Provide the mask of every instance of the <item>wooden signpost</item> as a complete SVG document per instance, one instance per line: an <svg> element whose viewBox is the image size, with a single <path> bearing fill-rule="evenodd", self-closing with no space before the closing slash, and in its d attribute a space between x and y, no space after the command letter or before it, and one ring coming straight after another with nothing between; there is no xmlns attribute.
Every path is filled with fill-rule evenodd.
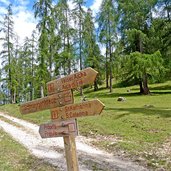
<svg viewBox="0 0 171 171"><path fill-rule="evenodd" d="M66 105L66 106L58 108L51 109L51 118L52 120L59 119L64 119L75 118L79 117L88 116L97 115L101 113L104 107L103 103L102 103L98 100L92 100L90 101L86 101L81 103L75 104Z"/></svg>
<svg viewBox="0 0 171 171"><path fill-rule="evenodd" d="M66 120L53 122L40 125L39 132L41 137L43 138L47 138L60 137L69 136L74 135L72 136L77 136L78 134L77 124L75 119L69 119L71 120Z"/></svg>
<svg viewBox="0 0 171 171"><path fill-rule="evenodd" d="M61 92L53 95L38 99L25 103L20 105L20 111L22 114L26 114L40 111L53 108L57 107L62 106L73 103L74 102L73 95L71 90L69 90L67 91Z"/></svg>
<svg viewBox="0 0 171 171"><path fill-rule="evenodd" d="M85 69L80 71L73 74L67 76L63 78L60 78L56 80L51 81L47 83L48 92L49 96L51 94L57 93L62 91L74 89L80 87L84 85L91 84L93 83L98 73L98 72L91 68L87 68Z"/></svg>
<svg viewBox="0 0 171 171"><path fill-rule="evenodd" d="M75 136L77 136L78 132L77 123L75 118L79 117L88 116L99 115L102 111L105 105L99 100L84 101L83 103L73 104L74 102L72 90L73 89L89 84L92 84L95 80L98 72L91 68L88 68L62 78L48 82L47 85L48 92L48 96L40 99L25 103L20 106L20 110L22 114L26 114L35 112L47 109L51 109L51 116L52 122L40 125L39 131L41 138L63 137L67 164L68 171L79 171L77 155L76 150Z"/></svg>

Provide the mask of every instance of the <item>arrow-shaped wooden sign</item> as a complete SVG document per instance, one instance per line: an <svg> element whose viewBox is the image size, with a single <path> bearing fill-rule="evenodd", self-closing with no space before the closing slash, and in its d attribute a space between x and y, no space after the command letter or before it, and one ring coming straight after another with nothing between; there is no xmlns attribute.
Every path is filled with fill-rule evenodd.
<svg viewBox="0 0 171 171"><path fill-rule="evenodd" d="M22 114L26 114L35 112L44 110L53 108L63 106L68 104L72 104L74 100L73 99L73 94L71 90L67 90L69 91L66 91L56 94L42 98L31 101L20 105L20 111Z"/></svg>
<svg viewBox="0 0 171 171"><path fill-rule="evenodd" d="M53 121L53 122L40 125L39 130L40 135L42 138L46 138L61 137L73 135L76 136L78 135L77 123L76 123L75 119L71 119L69 120L57 121Z"/></svg>
<svg viewBox="0 0 171 171"><path fill-rule="evenodd" d="M85 69L75 73L59 79L51 81L47 83L48 92L49 96L50 94L54 94L58 92L71 89L76 89L74 88L80 87L84 85L91 84L94 82L98 72L91 68L87 68Z"/></svg>
<svg viewBox="0 0 171 171"><path fill-rule="evenodd" d="M58 108L51 109L51 118L52 120L59 119L78 118L76 117L88 116L97 115L101 113L104 107L104 105L101 101L97 100L93 100L89 101L86 101L81 103L68 105Z"/></svg>

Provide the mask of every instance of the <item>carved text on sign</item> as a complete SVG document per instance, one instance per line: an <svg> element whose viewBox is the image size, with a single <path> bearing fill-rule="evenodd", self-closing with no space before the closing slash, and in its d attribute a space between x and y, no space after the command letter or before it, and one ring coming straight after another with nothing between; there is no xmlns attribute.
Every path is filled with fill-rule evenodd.
<svg viewBox="0 0 171 171"><path fill-rule="evenodd" d="M48 138L64 136L74 135L74 136L78 135L77 124L75 120L76 119L71 119L69 120L59 121L55 121L53 122L40 125L39 132L42 138Z"/></svg>
<svg viewBox="0 0 171 171"><path fill-rule="evenodd" d="M92 101L87 101L82 103L76 104L67 105L62 107L58 108L51 109L51 118L52 120L59 119L78 118L77 117L87 116L96 115L101 113L104 107L104 104L100 102L102 101L96 100L90 100Z"/></svg>
<svg viewBox="0 0 171 171"><path fill-rule="evenodd" d="M44 110L56 107L62 106L73 103L73 95L71 90L67 91L66 91L56 94L42 98L31 101L20 105L20 112L23 114L31 113Z"/></svg>
<svg viewBox="0 0 171 171"><path fill-rule="evenodd" d="M84 85L93 83L97 75L97 73L94 69L90 68L87 68L83 70L70 75L63 77L65 78L60 78L56 80L51 81L47 83L48 94L53 94L62 91L72 89L76 89L74 88L80 87Z"/></svg>

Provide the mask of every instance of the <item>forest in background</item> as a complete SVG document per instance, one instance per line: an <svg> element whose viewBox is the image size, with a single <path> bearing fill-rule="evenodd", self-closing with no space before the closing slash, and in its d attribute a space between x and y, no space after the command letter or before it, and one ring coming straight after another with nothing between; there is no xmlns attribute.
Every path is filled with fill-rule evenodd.
<svg viewBox="0 0 171 171"><path fill-rule="evenodd" d="M23 45L20 45L17 40L17 36L14 32L13 25L14 27L13 14L11 4L8 7L7 12L0 24L0 31L4 34L0 39L3 46L0 55L1 60L0 79L0 104L13 103L17 103L27 101L46 96L46 83L51 80L64 76L83 69L90 66L99 72L98 77L94 83L94 90L98 90L98 86L103 83L112 93L113 82L120 83L120 86L125 86L138 84L140 94L149 94L150 92L148 85L149 81L151 83L161 82L170 79L171 71L171 0L165 0L103 0L99 11L95 17L90 9L85 10L86 1L82 0L71 0L75 7L71 10L67 0L59 0L55 3L51 0L37 0L33 6L34 12L34 16L38 21L36 30L34 30L31 37L26 37ZM102 48L105 49L105 54L101 53Z"/></svg>

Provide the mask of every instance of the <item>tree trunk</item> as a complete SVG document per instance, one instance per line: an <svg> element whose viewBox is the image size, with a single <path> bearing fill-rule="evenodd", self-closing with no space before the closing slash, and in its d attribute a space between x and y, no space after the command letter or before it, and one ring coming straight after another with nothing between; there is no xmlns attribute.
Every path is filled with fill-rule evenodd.
<svg viewBox="0 0 171 171"><path fill-rule="evenodd" d="M143 94L144 93L143 84L142 86L142 81L141 78L139 82L140 90L140 94Z"/></svg>
<svg viewBox="0 0 171 171"><path fill-rule="evenodd" d="M68 60L68 74L71 74L71 54L70 41L69 32L69 28L68 15L68 10L66 10L66 25L68 30L67 31L67 37L66 35L67 39L67 46Z"/></svg>
<svg viewBox="0 0 171 171"><path fill-rule="evenodd" d="M147 74L144 74L143 79L143 94L146 95L150 94L149 88L148 85L148 81Z"/></svg>
<svg viewBox="0 0 171 171"><path fill-rule="evenodd" d="M110 92L114 91L113 90L112 85L112 76L113 78L112 73L111 69L112 70L110 65Z"/></svg>
<svg viewBox="0 0 171 171"><path fill-rule="evenodd" d="M53 59L52 54L52 46L50 45L49 49L50 49L49 62L49 68L50 80L52 80L52 57Z"/></svg>
<svg viewBox="0 0 171 171"><path fill-rule="evenodd" d="M14 92L13 95L12 104L15 104L16 102L16 92Z"/></svg>
<svg viewBox="0 0 171 171"><path fill-rule="evenodd" d="M43 86L42 84L40 88L41 98L45 97L44 96L44 91Z"/></svg>
<svg viewBox="0 0 171 171"><path fill-rule="evenodd" d="M108 23L109 31L108 29L109 39L109 43L108 41L109 45L109 63L110 61L109 66L109 70L110 84L110 94L112 91L112 80L113 76L112 71L112 45L111 41L112 43L111 36L111 24L110 17L110 13L108 13Z"/></svg>
<svg viewBox="0 0 171 171"><path fill-rule="evenodd" d="M34 92L33 88L34 89L33 85L34 75L34 67L33 69L34 61L34 37L32 37L32 43L31 48L32 52L31 59L32 60L31 63L31 71L32 79L30 83L31 89L31 93L30 94L31 98L29 99L33 100L34 98L34 94L33 90Z"/></svg>
<svg viewBox="0 0 171 171"><path fill-rule="evenodd" d="M33 86L33 82L31 80L30 85L30 100L31 102L34 98L34 93L33 90L34 92L33 88L34 90ZM33 77L32 76L32 78L33 78Z"/></svg>
<svg viewBox="0 0 171 171"><path fill-rule="evenodd" d="M106 71L106 88L109 88L108 80L109 80L108 67L108 57L107 59L108 55L108 48L106 44L106 62L105 60L106 64L105 63Z"/></svg>
<svg viewBox="0 0 171 171"><path fill-rule="evenodd" d="M96 78L94 82L94 91L97 91L98 89L97 78Z"/></svg>

